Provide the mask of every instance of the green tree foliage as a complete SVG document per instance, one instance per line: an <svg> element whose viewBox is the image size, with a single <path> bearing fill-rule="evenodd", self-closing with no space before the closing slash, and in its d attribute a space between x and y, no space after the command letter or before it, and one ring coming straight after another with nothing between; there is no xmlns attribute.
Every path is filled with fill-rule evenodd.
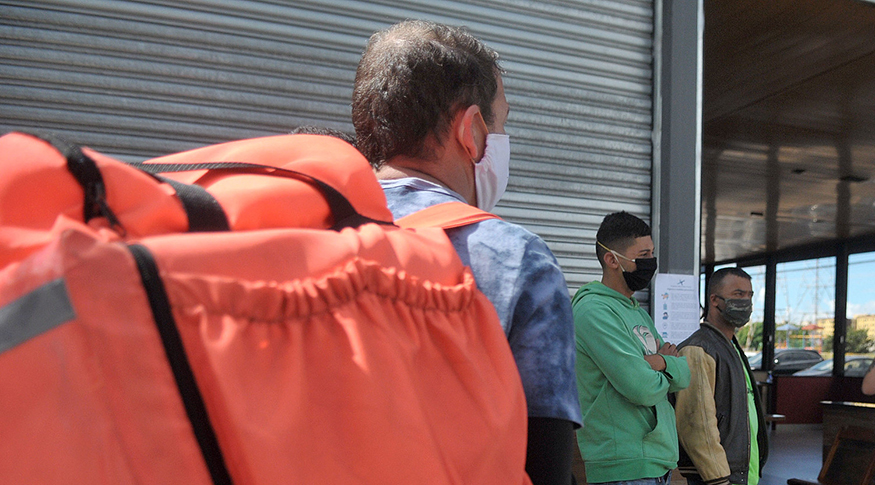
<svg viewBox="0 0 875 485"><path fill-rule="evenodd" d="M762 347L763 322L750 322L739 330L736 337L740 345L747 350L760 350Z"/></svg>
<svg viewBox="0 0 875 485"><path fill-rule="evenodd" d="M846 342L846 353L867 353L875 350L875 342L869 339L867 331L864 329L849 329L847 333ZM824 338L823 347L824 351L831 351L833 346L833 335Z"/></svg>

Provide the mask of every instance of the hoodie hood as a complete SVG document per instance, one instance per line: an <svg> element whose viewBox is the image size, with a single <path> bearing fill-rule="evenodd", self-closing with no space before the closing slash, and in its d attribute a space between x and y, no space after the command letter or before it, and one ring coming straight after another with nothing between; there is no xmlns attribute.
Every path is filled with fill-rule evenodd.
<svg viewBox="0 0 875 485"><path fill-rule="evenodd" d="M572 305L575 306L585 298L597 295L617 300L617 303L628 306L631 309L635 309L640 308L640 304L634 297L630 298L608 287L599 281L593 281L579 288L572 300Z"/></svg>

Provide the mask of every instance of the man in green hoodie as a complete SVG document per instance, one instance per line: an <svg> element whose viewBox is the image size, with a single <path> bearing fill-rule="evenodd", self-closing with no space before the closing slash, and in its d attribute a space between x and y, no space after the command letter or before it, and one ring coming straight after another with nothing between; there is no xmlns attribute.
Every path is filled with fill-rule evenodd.
<svg viewBox="0 0 875 485"><path fill-rule="evenodd" d="M584 424L576 433L588 483L668 484L678 460L678 446L674 411L666 396L690 385L690 371L685 358L679 356L674 345L661 341L650 316L631 295L648 285L656 270L656 261L650 227L638 217L625 212L606 215L597 233L596 252L603 274L601 282L592 282L580 288L573 299L576 345L576 370L578 391Z"/></svg>

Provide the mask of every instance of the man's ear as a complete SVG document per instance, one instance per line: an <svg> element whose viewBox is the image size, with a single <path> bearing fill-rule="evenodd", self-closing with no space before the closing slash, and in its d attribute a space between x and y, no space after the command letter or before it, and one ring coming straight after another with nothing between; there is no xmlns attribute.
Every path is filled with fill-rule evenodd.
<svg viewBox="0 0 875 485"><path fill-rule="evenodd" d="M479 133L481 129L477 120L478 117L482 119L480 108L476 105L472 105L458 115L460 117L456 126L456 137L463 149L472 160L479 160L482 149L480 146L486 143L480 139L485 139L485 134Z"/></svg>
<svg viewBox="0 0 875 485"><path fill-rule="evenodd" d="M602 257L605 264L608 268L616 269L619 265L617 258L612 252L606 251Z"/></svg>

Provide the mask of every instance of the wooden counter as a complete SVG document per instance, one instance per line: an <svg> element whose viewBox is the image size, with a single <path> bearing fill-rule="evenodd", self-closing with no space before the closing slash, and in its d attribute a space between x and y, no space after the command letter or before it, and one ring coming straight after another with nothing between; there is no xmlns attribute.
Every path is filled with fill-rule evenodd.
<svg viewBox="0 0 875 485"><path fill-rule="evenodd" d="M875 404L871 403L836 401L821 401L823 413L823 458L825 459L834 440L840 429L845 426L855 426L875 430Z"/></svg>

